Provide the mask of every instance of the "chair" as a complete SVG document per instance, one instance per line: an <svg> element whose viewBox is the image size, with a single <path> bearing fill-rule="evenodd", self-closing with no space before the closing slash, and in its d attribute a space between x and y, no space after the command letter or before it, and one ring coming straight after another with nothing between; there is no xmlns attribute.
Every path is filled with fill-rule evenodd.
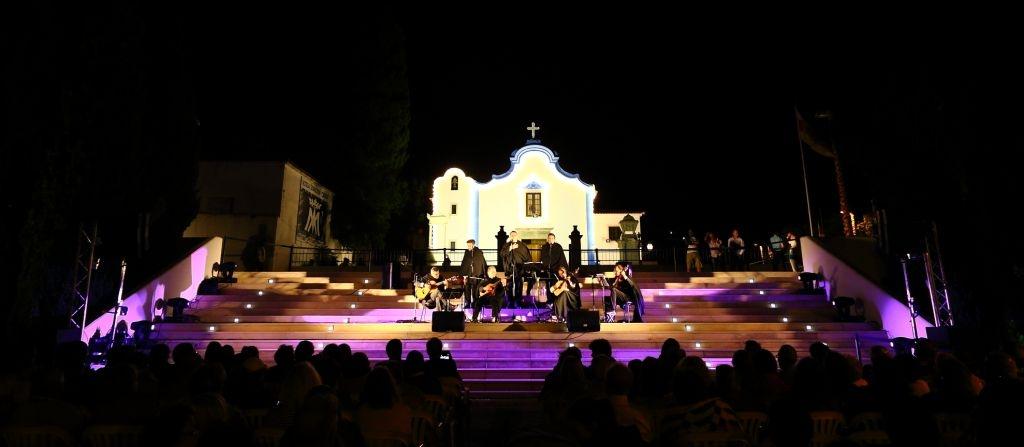
<svg viewBox="0 0 1024 447"><path fill-rule="evenodd" d="M412 418L413 445L418 446L439 446L438 426L434 422L432 416L425 411L418 412L414 411Z"/></svg>
<svg viewBox="0 0 1024 447"><path fill-rule="evenodd" d="M847 438L848 441L853 444L859 446L888 446L892 445L891 440L886 432L877 430L865 430L852 433Z"/></svg>
<svg viewBox="0 0 1024 447"><path fill-rule="evenodd" d="M428 395L424 397L423 405L424 403L424 409L428 411L433 417L435 422L441 424L445 423L447 419L448 405L446 401L442 398L437 396Z"/></svg>
<svg viewBox="0 0 1024 447"><path fill-rule="evenodd" d="M96 425L85 428L82 437L85 445L89 447L133 447L142 445L142 436L144 428L142 426L130 425Z"/></svg>
<svg viewBox="0 0 1024 447"><path fill-rule="evenodd" d="M242 412L242 418L246 425L251 430L255 430L263 427L266 418L269 412L269 409L244 409Z"/></svg>
<svg viewBox="0 0 1024 447"><path fill-rule="evenodd" d="M851 432L872 431L884 431L885 429L883 415L879 412L863 412L853 417L847 426Z"/></svg>
<svg viewBox="0 0 1024 447"><path fill-rule="evenodd" d="M693 433L685 436L683 445L687 447L747 447L750 445L742 433L726 432L708 432L706 433Z"/></svg>
<svg viewBox="0 0 1024 447"><path fill-rule="evenodd" d="M74 444L72 438L63 428L52 426L38 426L34 427L5 427L0 434L4 442L7 447L72 447Z"/></svg>
<svg viewBox="0 0 1024 447"><path fill-rule="evenodd" d="M278 428L265 427L254 430L255 443L257 447L277 447L285 433L285 429Z"/></svg>
<svg viewBox="0 0 1024 447"><path fill-rule="evenodd" d="M737 418L741 428L751 445L760 445L762 437L768 425L768 414L761 412L746 411L744 412L737 412Z"/></svg>
<svg viewBox="0 0 1024 447"><path fill-rule="evenodd" d="M809 413L812 424L812 438L810 444L813 447L824 447L829 445L836 441L840 438L839 432L843 424L844 419L841 413L833 411L818 411Z"/></svg>

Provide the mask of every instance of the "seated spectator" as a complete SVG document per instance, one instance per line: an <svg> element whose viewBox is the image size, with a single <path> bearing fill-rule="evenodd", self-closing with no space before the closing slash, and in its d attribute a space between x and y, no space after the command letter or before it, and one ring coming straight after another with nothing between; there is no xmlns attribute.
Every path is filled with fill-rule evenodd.
<svg viewBox="0 0 1024 447"><path fill-rule="evenodd" d="M673 377L672 392L673 401L672 406L662 412L659 421L659 438L674 439L689 433L730 431L739 431L739 425L735 412L728 403L714 395L710 374L703 359L691 356L684 359L677 368Z"/></svg>
<svg viewBox="0 0 1024 447"><path fill-rule="evenodd" d="M310 390L322 384L320 377L314 368L307 362L298 362L290 367L277 395L276 405L267 416L265 425L284 428L291 425L297 412Z"/></svg>
<svg viewBox="0 0 1024 447"><path fill-rule="evenodd" d="M372 370L367 378L363 391L360 397L360 403L355 415L355 421L359 426L364 438L371 439L391 439L402 440L408 443L412 443L412 410L400 400L394 381L388 369L378 366Z"/></svg>
<svg viewBox="0 0 1024 447"><path fill-rule="evenodd" d="M455 359L442 359L443 347L443 343L438 338L434 337L428 340L426 344L426 348L429 359L425 366L427 374L436 378L447 377L453 377L460 378Z"/></svg>
<svg viewBox="0 0 1024 447"><path fill-rule="evenodd" d="M605 393L613 408L616 422L619 427L634 427L639 433L641 438L646 442L650 442L652 436L650 424L646 415L639 411L630 404L627 396L633 384L633 374L625 365L615 364L607 371L605 379Z"/></svg>

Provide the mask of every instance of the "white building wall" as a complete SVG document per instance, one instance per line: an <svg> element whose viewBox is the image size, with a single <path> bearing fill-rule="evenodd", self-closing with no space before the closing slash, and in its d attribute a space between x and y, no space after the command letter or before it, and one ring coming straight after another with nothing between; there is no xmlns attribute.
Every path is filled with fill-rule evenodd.
<svg viewBox="0 0 1024 447"><path fill-rule="evenodd" d="M627 213L594 214L593 204L597 194L595 187L582 181L578 175L567 172L558 164L558 158L549 148L532 143L517 150L510 158L510 169L485 183L479 183L457 168L450 168L433 182L432 214L427 216L429 221L429 247L437 249L450 247L451 241L456 241L456 249L462 249L465 239L474 238L480 247L486 249L497 249L494 236L502 225L507 233L516 230L523 239L543 239L549 231L555 233L559 242L567 248L570 242L569 235L575 225L582 236L581 244L583 249L604 248L617 248L615 241L607 241L608 226L617 224ZM526 206L527 193L541 193L541 215L537 217L528 216ZM459 178L459 189L454 192L451 188L451 177ZM457 214L451 215L451 204L457 204ZM639 220L643 212L629 213Z"/></svg>

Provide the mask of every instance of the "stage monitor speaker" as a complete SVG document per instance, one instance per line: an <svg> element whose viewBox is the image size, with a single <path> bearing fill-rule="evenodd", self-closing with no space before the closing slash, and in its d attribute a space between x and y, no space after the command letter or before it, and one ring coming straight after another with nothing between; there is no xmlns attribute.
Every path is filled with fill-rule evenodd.
<svg viewBox="0 0 1024 447"><path fill-rule="evenodd" d="M598 311L586 310L577 310L568 312L568 332L596 332L600 331L600 315Z"/></svg>
<svg viewBox="0 0 1024 447"><path fill-rule="evenodd" d="M465 328L465 315L463 312L451 311L433 311L431 325L433 332L464 332Z"/></svg>

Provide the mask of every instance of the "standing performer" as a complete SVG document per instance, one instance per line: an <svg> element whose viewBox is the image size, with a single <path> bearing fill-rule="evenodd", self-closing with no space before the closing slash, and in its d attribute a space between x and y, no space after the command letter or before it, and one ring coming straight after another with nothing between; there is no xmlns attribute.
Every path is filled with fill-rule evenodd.
<svg viewBox="0 0 1024 447"><path fill-rule="evenodd" d="M643 297L639 289L633 281L628 263L621 261L615 264L615 279L610 288L611 293L605 300L606 321L610 322L614 321L615 315L615 306L618 306L625 311L630 303L633 307L633 313L632 322L642 322L642 316L644 312L644 304Z"/></svg>
<svg viewBox="0 0 1024 447"><path fill-rule="evenodd" d="M696 271L697 273L701 272L703 266L700 258L699 247L699 241L695 235L694 231L690 229L686 238L687 245L686 250L686 272Z"/></svg>
<svg viewBox="0 0 1024 447"><path fill-rule="evenodd" d="M563 248L559 243L555 242L555 235L549 232L546 243L541 248L541 256L540 260L544 267L544 274L547 281L547 288L548 302L553 304L555 297L551 292L551 286L556 278L557 273L559 268L563 267L568 268L568 265Z"/></svg>
<svg viewBox="0 0 1024 447"><path fill-rule="evenodd" d="M554 296L553 305L554 310L553 317L556 321L564 323L566 320L568 310L578 310L580 307L580 285L575 275L568 272L566 267L560 266L557 270L558 281L547 290Z"/></svg>
<svg viewBox="0 0 1024 447"><path fill-rule="evenodd" d="M487 269L487 279L483 282L479 288L479 295L474 298L472 306L473 310L472 322L477 322L484 303L489 301L491 305L493 322L500 322L500 312L505 293L504 288L504 280L497 277L497 272L495 266L489 266Z"/></svg>
<svg viewBox="0 0 1024 447"><path fill-rule="evenodd" d="M510 308L518 308L522 305L523 291L522 293L523 279L523 267L526 262L530 260L530 253L528 247L519 240L517 231L513 231L509 234L510 239L501 250L506 279L511 275L513 283L509 285L514 289L509 295L510 303Z"/></svg>
<svg viewBox="0 0 1024 447"><path fill-rule="evenodd" d="M460 269L460 275L468 277L465 281L466 298L473 300L479 295L478 290L480 283L486 274L487 268L488 267L482 250L475 246L475 240L469 239L467 242L467 248L463 255L462 262Z"/></svg>

